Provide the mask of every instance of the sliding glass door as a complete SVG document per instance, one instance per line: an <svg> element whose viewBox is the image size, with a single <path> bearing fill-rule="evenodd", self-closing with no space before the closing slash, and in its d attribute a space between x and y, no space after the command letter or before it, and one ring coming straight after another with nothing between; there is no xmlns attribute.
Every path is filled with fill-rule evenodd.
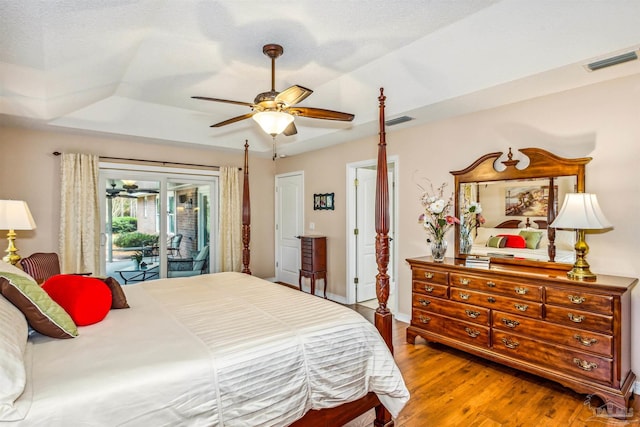
<svg viewBox="0 0 640 427"><path fill-rule="evenodd" d="M196 176L172 172L153 171L149 172L101 168L100 191L104 194L101 250L102 274L112 276L124 284L153 280L163 277L181 277L202 274L217 270L216 262L217 238L215 234L217 222L217 176Z"/></svg>

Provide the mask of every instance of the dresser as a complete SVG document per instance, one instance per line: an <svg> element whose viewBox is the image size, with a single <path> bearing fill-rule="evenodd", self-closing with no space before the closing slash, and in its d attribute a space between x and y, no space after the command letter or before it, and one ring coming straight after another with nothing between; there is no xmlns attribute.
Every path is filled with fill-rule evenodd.
<svg viewBox="0 0 640 427"><path fill-rule="evenodd" d="M310 278L310 293L315 296L315 283L317 279L322 279L324 283L324 298L326 299L327 284L326 273L327 275L326 241L326 236L300 236L301 244L301 266L299 276L299 282L300 290L302 290L302 277Z"/></svg>
<svg viewBox="0 0 640 427"><path fill-rule="evenodd" d="M613 276L599 275L596 282L579 282L567 279L564 271L501 265L485 269L464 267L464 260L447 259L442 263L434 263L430 257L407 259L412 271L412 309L411 324L407 329L407 342L414 344L417 335L428 341L441 343L478 356L555 381L580 393L600 396L614 410L623 410L627 407L636 376L631 370L631 291L638 279Z"/></svg>

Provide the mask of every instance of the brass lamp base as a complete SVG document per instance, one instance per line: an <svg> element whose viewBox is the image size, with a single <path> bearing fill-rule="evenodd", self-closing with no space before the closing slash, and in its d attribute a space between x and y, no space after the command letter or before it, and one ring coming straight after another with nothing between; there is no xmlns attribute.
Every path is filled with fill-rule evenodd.
<svg viewBox="0 0 640 427"><path fill-rule="evenodd" d="M588 252L589 248L584 239L584 230L578 230L578 240L575 245L576 255L576 261L573 266L572 270L567 272L567 277L573 280L586 281L595 281L598 277L590 271L590 267L585 257Z"/></svg>
<svg viewBox="0 0 640 427"><path fill-rule="evenodd" d="M7 239L9 243L8 247L6 250L7 255L3 259L4 262L9 263L13 265L17 264L21 257L21 256L17 254L18 250L15 245L15 239L16 235L14 230L10 230L7 234Z"/></svg>

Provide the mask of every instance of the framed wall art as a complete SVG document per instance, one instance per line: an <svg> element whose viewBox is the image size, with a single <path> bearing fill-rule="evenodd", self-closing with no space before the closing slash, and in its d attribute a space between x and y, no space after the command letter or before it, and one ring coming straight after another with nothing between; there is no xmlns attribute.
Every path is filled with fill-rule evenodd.
<svg viewBox="0 0 640 427"><path fill-rule="evenodd" d="M325 193L323 194L314 194L314 210L334 210L334 193Z"/></svg>

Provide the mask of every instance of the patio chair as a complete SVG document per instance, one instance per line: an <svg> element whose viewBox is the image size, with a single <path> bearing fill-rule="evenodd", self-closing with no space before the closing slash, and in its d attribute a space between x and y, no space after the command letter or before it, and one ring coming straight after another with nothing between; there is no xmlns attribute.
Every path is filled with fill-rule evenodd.
<svg viewBox="0 0 640 427"><path fill-rule="evenodd" d="M208 271L209 246L207 244L198 252L194 258L174 259L168 259L168 266L167 277L186 277L204 274Z"/></svg>
<svg viewBox="0 0 640 427"><path fill-rule="evenodd" d="M167 253L172 256L178 255L178 257L181 257L180 248L181 241L183 236L182 234L176 234L168 240L167 245Z"/></svg>

